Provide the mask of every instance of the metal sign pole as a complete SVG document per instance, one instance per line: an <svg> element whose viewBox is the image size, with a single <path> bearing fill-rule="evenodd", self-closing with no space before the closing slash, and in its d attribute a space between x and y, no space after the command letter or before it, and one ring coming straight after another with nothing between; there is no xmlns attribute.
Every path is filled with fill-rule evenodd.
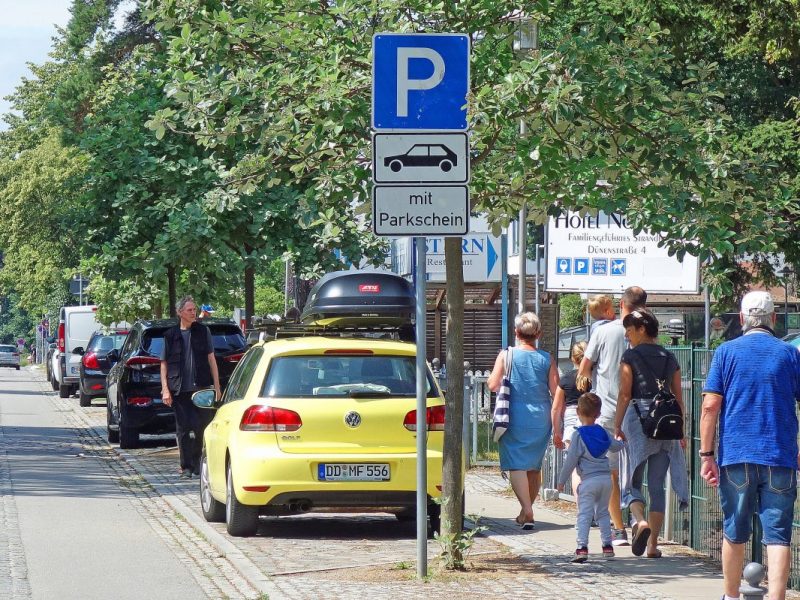
<svg viewBox="0 0 800 600"><path fill-rule="evenodd" d="M427 454L426 450L427 432L427 384L426 351L426 243L425 237L416 237L416 280L415 285L416 301L416 385L417 405L416 409L417 473L417 577L422 578L427 577Z"/></svg>

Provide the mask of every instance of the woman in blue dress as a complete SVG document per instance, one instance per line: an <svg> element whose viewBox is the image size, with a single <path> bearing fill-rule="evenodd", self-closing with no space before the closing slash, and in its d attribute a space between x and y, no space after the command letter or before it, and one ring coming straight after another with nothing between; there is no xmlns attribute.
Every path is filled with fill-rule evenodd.
<svg viewBox="0 0 800 600"><path fill-rule="evenodd" d="M538 495L541 483L541 466L551 433L551 397L555 394L559 380L556 363L549 353L537 349L535 345L541 334L541 325L537 316L530 311L515 317L516 345L511 354L509 427L499 440L500 466L502 470L509 472L512 488L521 506L521 510L515 521L526 530L534 528L533 503ZM498 356L488 382L489 388L495 392L499 389L506 367L506 353L504 349Z"/></svg>

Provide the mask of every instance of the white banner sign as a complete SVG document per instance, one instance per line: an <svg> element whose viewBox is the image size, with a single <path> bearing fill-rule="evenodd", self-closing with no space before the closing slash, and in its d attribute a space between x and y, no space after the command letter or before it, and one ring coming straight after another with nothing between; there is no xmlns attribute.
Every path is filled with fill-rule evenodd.
<svg viewBox="0 0 800 600"><path fill-rule="evenodd" d="M501 278L501 264L500 260L501 242L500 238L489 233L479 233L471 232L462 238L462 260L464 281L468 283L485 282L499 282ZM433 282L446 282L445 249L445 237L427 237L426 244L427 280Z"/></svg>
<svg viewBox="0 0 800 600"><path fill-rule="evenodd" d="M620 293L630 286L635 285L642 287L649 293L699 294L699 260L687 254L681 262L674 256L669 256L666 249L658 246L661 237L643 231L635 236L624 215L600 213L596 216L586 216L572 212L550 219L547 230L547 263L545 285L546 291L561 292L597 292Z"/></svg>

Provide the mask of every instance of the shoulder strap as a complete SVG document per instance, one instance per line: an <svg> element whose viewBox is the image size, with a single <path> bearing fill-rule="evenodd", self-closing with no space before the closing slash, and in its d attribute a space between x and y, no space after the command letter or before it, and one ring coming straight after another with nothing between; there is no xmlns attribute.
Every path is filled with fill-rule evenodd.
<svg viewBox="0 0 800 600"><path fill-rule="evenodd" d="M645 367L654 378L657 384L661 389L665 386L669 387L667 380L667 371L669 363L669 356L664 356L665 360L663 372L663 377L659 379L655 374L655 373L647 362L646 357L639 352L636 348L630 349L639 356L641 360L640 363L644 365Z"/></svg>
<svg viewBox="0 0 800 600"><path fill-rule="evenodd" d="M505 363L505 377L510 380L510 377L512 365L512 360L513 356L512 355L513 349L510 345L506 350Z"/></svg>

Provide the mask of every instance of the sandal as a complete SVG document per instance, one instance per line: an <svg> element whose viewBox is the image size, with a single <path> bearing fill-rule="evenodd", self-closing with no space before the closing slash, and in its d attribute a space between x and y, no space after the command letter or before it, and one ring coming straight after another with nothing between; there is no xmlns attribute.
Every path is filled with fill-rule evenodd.
<svg viewBox="0 0 800 600"><path fill-rule="evenodd" d="M656 551L652 553L648 552L646 555L647 558L654 558L652 559L660 558L662 557L662 553L660 549L657 549Z"/></svg>
<svg viewBox="0 0 800 600"><path fill-rule="evenodd" d="M631 551L636 556L641 556L644 554L651 532L649 525L645 525L644 527L638 527L637 523L636 531L631 543Z"/></svg>
<svg viewBox="0 0 800 600"><path fill-rule="evenodd" d="M515 521L522 529L526 531L533 530L535 526L535 522L532 518L531 521L525 521L524 518L519 518L522 516L516 516Z"/></svg>

